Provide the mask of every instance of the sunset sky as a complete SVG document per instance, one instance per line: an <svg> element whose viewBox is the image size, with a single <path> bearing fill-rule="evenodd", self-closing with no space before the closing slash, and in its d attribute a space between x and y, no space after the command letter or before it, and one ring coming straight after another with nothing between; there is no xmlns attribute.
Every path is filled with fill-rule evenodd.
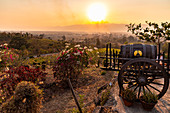
<svg viewBox="0 0 170 113"><path fill-rule="evenodd" d="M93 22L88 17L87 11L90 5L94 3L100 3L104 5L106 9L106 18L103 20L107 23L125 24L134 23L145 23L145 20L159 23L163 22L170 21L170 0L0 0L0 31L3 30L47 30L57 26L65 26L85 24L92 24Z"/></svg>

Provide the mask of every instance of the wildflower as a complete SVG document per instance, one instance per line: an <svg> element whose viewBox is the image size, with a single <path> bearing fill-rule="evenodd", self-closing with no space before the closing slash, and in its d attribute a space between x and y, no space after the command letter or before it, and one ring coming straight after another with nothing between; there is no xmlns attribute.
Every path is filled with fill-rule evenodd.
<svg viewBox="0 0 170 113"><path fill-rule="evenodd" d="M80 64L80 61L77 61L77 64Z"/></svg>
<svg viewBox="0 0 170 113"><path fill-rule="evenodd" d="M94 51L92 49L88 49L89 53L90 52Z"/></svg>
<svg viewBox="0 0 170 113"><path fill-rule="evenodd" d="M68 57L70 57L70 54L67 54Z"/></svg>
<svg viewBox="0 0 170 113"><path fill-rule="evenodd" d="M80 52L77 52L77 55L81 55Z"/></svg>
<svg viewBox="0 0 170 113"><path fill-rule="evenodd" d="M80 45L76 45L73 47L80 47Z"/></svg>
<svg viewBox="0 0 170 113"><path fill-rule="evenodd" d="M5 43L4 46L7 46L9 44Z"/></svg>
<svg viewBox="0 0 170 113"><path fill-rule="evenodd" d="M0 63L2 61L1 57L0 59Z"/></svg>
<svg viewBox="0 0 170 113"><path fill-rule="evenodd" d="M65 45L69 46L71 44L69 43L65 43Z"/></svg>
<svg viewBox="0 0 170 113"><path fill-rule="evenodd" d="M12 60L12 55L10 53L10 57Z"/></svg>
<svg viewBox="0 0 170 113"><path fill-rule="evenodd" d="M93 48L96 50L98 50L98 48L96 47Z"/></svg>
<svg viewBox="0 0 170 113"><path fill-rule="evenodd" d="M87 49L87 46L85 46L84 49Z"/></svg>
<svg viewBox="0 0 170 113"><path fill-rule="evenodd" d="M69 46L65 46L65 48L69 48Z"/></svg>

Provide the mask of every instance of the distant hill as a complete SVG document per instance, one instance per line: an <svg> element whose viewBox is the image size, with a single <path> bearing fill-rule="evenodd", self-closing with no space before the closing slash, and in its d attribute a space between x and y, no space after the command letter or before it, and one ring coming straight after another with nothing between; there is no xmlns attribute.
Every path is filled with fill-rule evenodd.
<svg viewBox="0 0 170 113"><path fill-rule="evenodd" d="M58 31L65 31L80 32L127 32L127 28L124 26L127 24L117 24L105 23L103 24L84 24L78 25L64 26L60 26L52 27L51 29Z"/></svg>

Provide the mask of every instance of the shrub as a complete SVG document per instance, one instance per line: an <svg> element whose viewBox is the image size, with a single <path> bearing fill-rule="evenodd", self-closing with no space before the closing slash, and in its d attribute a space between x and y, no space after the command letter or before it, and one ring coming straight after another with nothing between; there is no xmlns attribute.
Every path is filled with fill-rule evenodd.
<svg viewBox="0 0 170 113"><path fill-rule="evenodd" d="M22 81L22 82L18 84L15 90L15 92L13 96L8 100L6 101L8 102L3 103L1 107L0 108L0 112L5 113L39 113L40 111L41 104L42 100L42 92L38 87L34 84L30 82Z"/></svg>
<svg viewBox="0 0 170 113"><path fill-rule="evenodd" d="M101 75L105 75L106 73L106 71L102 71L101 74Z"/></svg>
<svg viewBox="0 0 170 113"><path fill-rule="evenodd" d="M11 65L15 65L19 64L20 60L21 60L18 54L15 54L19 52L18 51L13 49L9 49L6 45L2 45L2 47L0 49L0 70L4 69L5 67Z"/></svg>
<svg viewBox="0 0 170 113"><path fill-rule="evenodd" d="M110 90L106 90L106 92L103 92L102 95L100 105L103 106L109 98L110 94Z"/></svg>
<svg viewBox="0 0 170 113"><path fill-rule="evenodd" d="M135 101L136 99L136 92L133 92L135 91L128 89L126 89L122 91L122 97L128 101Z"/></svg>
<svg viewBox="0 0 170 113"><path fill-rule="evenodd" d="M94 49L89 48L91 49L87 49L88 51L89 59L89 63L93 65L97 64L99 60L99 53L98 48L94 47Z"/></svg>
<svg viewBox="0 0 170 113"><path fill-rule="evenodd" d="M144 91L144 95L142 97L143 100L148 103L156 103L158 99L158 97L155 93L145 92Z"/></svg>
<svg viewBox="0 0 170 113"><path fill-rule="evenodd" d="M65 50L61 52L61 54L57 59L55 63L55 66L53 68L54 73L54 77L56 77L58 81L59 80L64 81L64 82L68 79L66 78L70 78L70 80L74 80L73 79L77 80L78 76L81 72L86 65L87 67L88 61L88 55L86 51L88 50L85 49L80 47L80 45L76 45L76 46L70 48L66 48Z"/></svg>
<svg viewBox="0 0 170 113"><path fill-rule="evenodd" d="M34 83L37 83L41 81L45 81L45 79L46 73L43 72L38 69L33 69L23 66L22 66L15 68L11 68L10 70L6 72L6 75L2 76L0 82L0 89L2 90L2 94L4 95L0 95L0 102L1 104L3 100L4 101L13 94L13 92L17 84L22 81L30 81Z"/></svg>

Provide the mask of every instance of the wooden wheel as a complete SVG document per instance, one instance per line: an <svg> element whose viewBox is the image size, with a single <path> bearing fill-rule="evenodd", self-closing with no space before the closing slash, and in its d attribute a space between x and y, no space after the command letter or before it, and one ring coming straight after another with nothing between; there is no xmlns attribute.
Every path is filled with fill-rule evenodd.
<svg viewBox="0 0 170 113"><path fill-rule="evenodd" d="M153 92L157 94L160 99L166 92L168 88L169 84L169 80L167 74L163 68L162 67L162 66L155 62L150 59L144 58L139 58L128 61L124 64L121 69L118 76L118 81L120 90L120 94L122 89L123 91L126 87L127 88L131 89L137 92L137 98L138 98L142 95L143 91L147 91L153 93Z"/></svg>

